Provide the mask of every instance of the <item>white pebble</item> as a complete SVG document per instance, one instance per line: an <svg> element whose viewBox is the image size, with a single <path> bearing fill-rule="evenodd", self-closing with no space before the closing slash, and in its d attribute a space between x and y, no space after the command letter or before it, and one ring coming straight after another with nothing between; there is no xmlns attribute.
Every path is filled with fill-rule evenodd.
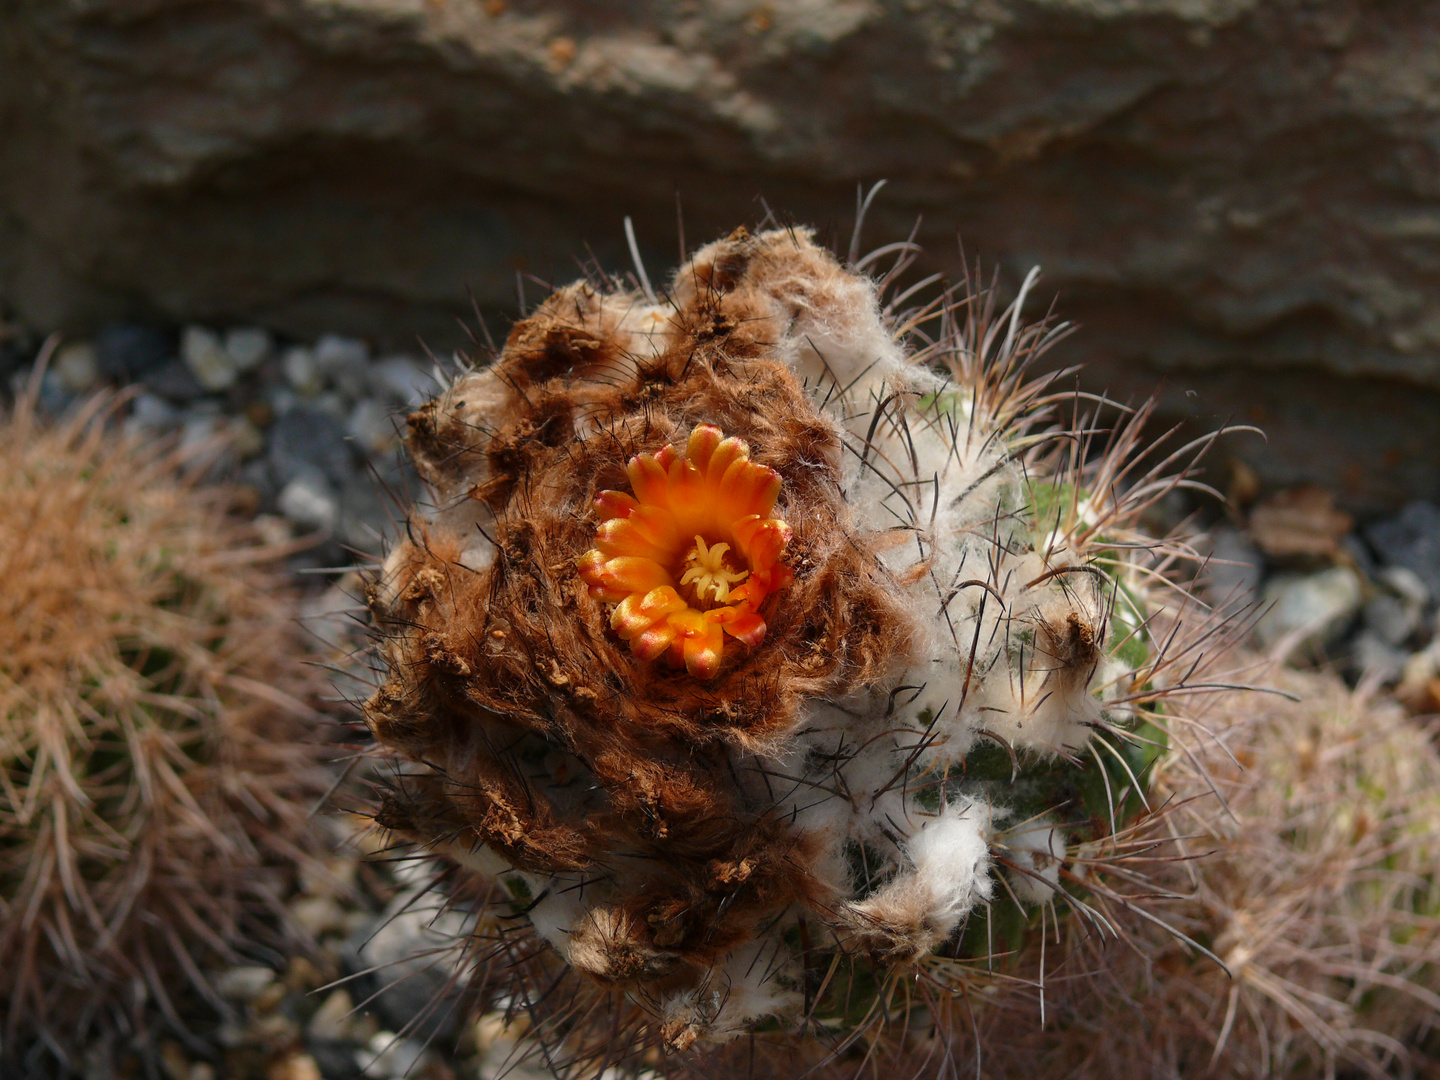
<svg viewBox="0 0 1440 1080"><path fill-rule="evenodd" d="M231 968L220 973L214 983L214 988L219 995L227 1000L239 1002L250 1002L259 997L275 980L275 972L267 967L255 965Z"/></svg>
<svg viewBox="0 0 1440 1080"><path fill-rule="evenodd" d="M126 419L123 426L126 433L131 435L144 434L152 434L172 430L180 425L182 421L181 413L168 402L156 395L148 393L141 393L134 398L131 404L130 414Z"/></svg>
<svg viewBox="0 0 1440 1080"><path fill-rule="evenodd" d="M307 397L312 397L320 391L322 384L320 368L313 351L302 346L294 346L287 350L282 358L282 371L289 385L298 393Z"/></svg>
<svg viewBox="0 0 1440 1080"><path fill-rule="evenodd" d="M357 1052L356 1061L364 1076L376 1080L397 1080L408 1075L416 1069L425 1053L425 1047L417 1042L399 1037L393 1033L381 1031L373 1037L366 1048Z"/></svg>
<svg viewBox="0 0 1440 1080"><path fill-rule="evenodd" d="M296 477L286 484L277 498L277 508L289 519L302 527L329 532L333 531L339 520L340 508L338 499L322 477L306 473Z"/></svg>
<svg viewBox="0 0 1440 1080"><path fill-rule="evenodd" d="M203 388L210 392L222 391L233 385L238 377L239 371L217 334L201 326L193 325L184 328L181 341L181 358Z"/></svg>
<svg viewBox="0 0 1440 1080"><path fill-rule="evenodd" d="M236 327L226 331L224 339L224 348L237 370L245 373L259 366L270 354L273 346L272 337L267 329L256 327Z"/></svg>
<svg viewBox="0 0 1440 1080"><path fill-rule="evenodd" d="M71 393L78 393L91 389L99 380L99 370L93 346L88 342L72 342L61 347L55 356L54 370L62 386Z"/></svg>
<svg viewBox="0 0 1440 1080"><path fill-rule="evenodd" d="M330 384L349 397L354 398L361 396L364 392L370 356L368 346L361 340L329 334L319 339L315 346L315 355L322 375Z"/></svg>
<svg viewBox="0 0 1440 1080"><path fill-rule="evenodd" d="M354 1006L350 995L346 989L340 988L333 991L322 1003L311 1018L306 1028L306 1037L317 1041L338 1042L348 1038L355 1018L352 1014Z"/></svg>

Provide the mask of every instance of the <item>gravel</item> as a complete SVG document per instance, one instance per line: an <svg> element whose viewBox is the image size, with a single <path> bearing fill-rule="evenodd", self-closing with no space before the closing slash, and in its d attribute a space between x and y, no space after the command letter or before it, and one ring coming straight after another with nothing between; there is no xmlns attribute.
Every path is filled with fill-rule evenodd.
<svg viewBox="0 0 1440 1080"><path fill-rule="evenodd" d="M1365 538L1382 563L1411 570L1423 583L1431 597L1440 597L1440 507L1428 502L1418 501L1409 504L1397 515L1374 523L1364 530Z"/></svg>

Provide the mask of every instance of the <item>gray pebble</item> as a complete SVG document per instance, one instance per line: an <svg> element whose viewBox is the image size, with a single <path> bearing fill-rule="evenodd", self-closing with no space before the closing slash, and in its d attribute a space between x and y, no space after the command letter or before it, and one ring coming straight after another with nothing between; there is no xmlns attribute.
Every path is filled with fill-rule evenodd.
<svg viewBox="0 0 1440 1080"><path fill-rule="evenodd" d="M339 522L341 513L340 500L324 476L314 469L306 469L292 477L281 489L276 501L277 508L287 518L303 528L332 533Z"/></svg>
<svg viewBox="0 0 1440 1080"><path fill-rule="evenodd" d="M269 331L259 327L238 327L227 330L224 336L224 348L236 369L241 372L248 372L259 366L270 354L273 347L273 342Z"/></svg>
<svg viewBox="0 0 1440 1080"><path fill-rule="evenodd" d="M247 965L230 968L220 973L214 981L214 988L218 994L228 1000L245 1003L255 1000L273 983L276 977L275 972L267 967L256 965Z"/></svg>
<svg viewBox="0 0 1440 1080"><path fill-rule="evenodd" d="M293 346L284 352L281 362L281 370L288 384L294 392L305 397L312 397L322 389L321 371L313 351L303 346Z"/></svg>
<svg viewBox="0 0 1440 1080"><path fill-rule="evenodd" d="M1400 646L1420 628L1422 611L1394 596L1383 593L1375 596L1364 605L1363 619L1366 630L1391 646Z"/></svg>
<svg viewBox="0 0 1440 1080"><path fill-rule="evenodd" d="M1440 508L1431 503L1419 501L1408 504L1397 516L1368 525L1363 533L1383 564L1409 569L1420 578L1432 597L1440 597Z"/></svg>
<svg viewBox="0 0 1440 1080"><path fill-rule="evenodd" d="M238 379L239 369L224 347L219 335L205 327L191 325L185 327L182 333L180 350L181 358L199 383L209 392L219 392L232 386Z"/></svg>
<svg viewBox="0 0 1440 1080"><path fill-rule="evenodd" d="M1355 637L1351 646L1350 668L1357 677L1378 677L1383 684L1391 685L1398 682L1403 675L1408 658L1408 652L1398 648L1371 629L1364 629Z"/></svg>
<svg viewBox="0 0 1440 1080"><path fill-rule="evenodd" d="M1359 575L1348 567L1340 566L1309 575L1284 574L1273 577L1265 585L1262 598L1266 609L1257 626L1257 636L1266 647L1273 646L1283 638L1298 632L1300 649L1310 651L1336 642L1360 610L1362 602L1362 584Z"/></svg>
<svg viewBox="0 0 1440 1080"><path fill-rule="evenodd" d="M366 1080L402 1080L416 1070L426 1053L425 1044L406 1038L400 1038L391 1032L380 1032L373 1037L366 1048L357 1052L356 1062Z"/></svg>
<svg viewBox="0 0 1440 1080"><path fill-rule="evenodd" d="M407 889L398 894L382 917L361 927L347 940L342 950L346 966L357 975L352 992L359 1001L374 995L371 1006L382 1022L395 1030L404 1030L418 1040L433 1039L440 1045L454 1038L465 1010L453 1007L446 995L464 980L454 967L461 954L444 950L465 940L473 921L454 911L436 913L433 902L423 899L417 902L415 892Z"/></svg>
<svg viewBox="0 0 1440 1080"><path fill-rule="evenodd" d="M340 489L350 482L355 472L353 453L340 423L328 412L309 406L298 406L285 412L276 419L269 432L269 457L277 482L283 486L308 468L318 469L333 487Z"/></svg>
<svg viewBox="0 0 1440 1080"><path fill-rule="evenodd" d="M111 323L101 328L93 340L97 363L101 376L118 381L130 381L159 366L175 356L175 351L170 335L154 327L127 323Z"/></svg>
<svg viewBox="0 0 1440 1080"><path fill-rule="evenodd" d="M174 402L187 402L203 397L207 392L188 366L176 357L143 374L140 379L141 384L154 393Z"/></svg>
<svg viewBox="0 0 1440 1080"><path fill-rule="evenodd" d="M137 434L141 433L153 434L171 431L179 427L183 421L183 413L169 402L154 394L141 392L131 402L130 413L123 426L127 433Z"/></svg>
<svg viewBox="0 0 1440 1080"><path fill-rule="evenodd" d="M333 386L351 400L361 397L365 392L370 358L369 349L365 342L328 333L316 342L314 353L321 375Z"/></svg>

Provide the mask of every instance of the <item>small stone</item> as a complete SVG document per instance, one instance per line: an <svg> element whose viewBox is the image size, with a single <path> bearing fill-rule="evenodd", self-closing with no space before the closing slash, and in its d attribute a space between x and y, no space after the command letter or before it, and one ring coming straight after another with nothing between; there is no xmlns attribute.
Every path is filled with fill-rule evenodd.
<svg viewBox="0 0 1440 1080"><path fill-rule="evenodd" d="M220 973L215 980L214 987L217 993L227 1000L244 1003L248 1003L256 999L275 979L275 972L267 967L256 965L248 965L228 969Z"/></svg>
<svg viewBox="0 0 1440 1080"><path fill-rule="evenodd" d="M435 394L437 387L435 378L427 367L414 358L406 356L392 356L380 360L372 366L369 373L371 390L377 397L381 397L403 406L416 406L427 400Z"/></svg>
<svg viewBox="0 0 1440 1080"><path fill-rule="evenodd" d="M207 392L186 363L177 358L169 360L141 376L141 384L154 393L174 402L189 402L204 396Z"/></svg>
<svg viewBox="0 0 1440 1080"><path fill-rule="evenodd" d="M313 470L307 470L291 479L281 490L277 498L277 507L284 516L303 528L316 530L327 533L333 532L340 516L339 500L323 476Z"/></svg>
<svg viewBox="0 0 1440 1080"><path fill-rule="evenodd" d="M321 392L314 398L313 407L318 410L326 413L338 421L343 425L348 419L350 408L346 398L337 391L330 390Z"/></svg>
<svg viewBox="0 0 1440 1080"><path fill-rule="evenodd" d="M289 905L291 916L297 926L312 937L317 939L327 932L344 929L346 912L332 896L315 896L298 899Z"/></svg>
<svg viewBox="0 0 1440 1080"><path fill-rule="evenodd" d="M312 397L322 389L321 371L313 351L302 346L292 346L282 355L281 370L289 386L302 396Z"/></svg>
<svg viewBox="0 0 1440 1080"><path fill-rule="evenodd" d="M415 1038L443 1044L454 1038L462 1018L445 997L463 988L464 977L454 966L462 957L458 951L447 957L444 951L467 939L474 921L456 911L436 911L433 905L416 899L428 886L419 884L397 894L383 915L356 928L341 951L347 968L355 975L351 991L362 1000L369 999L381 1022L395 1028L406 1028Z"/></svg>
<svg viewBox="0 0 1440 1080"><path fill-rule="evenodd" d="M269 431L269 459L277 480L283 485L305 470L318 470L330 485L339 490L352 480L355 472L354 456L341 424L327 412L310 406L299 406L282 414Z"/></svg>
<svg viewBox="0 0 1440 1080"><path fill-rule="evenodd" d="M82 393L94 387L100 379L100 372L94 347L90 342L81 341L64 344L56 353L53 369L62 385L71 393Z"/></svg>
<svg viewBox="0 0 1440 1080"><path fill-rule="evenodd" d="M272 1012L253 1021L247 1029L247 1042L256 1043L273 1050L286 1047L299 1041L301 1033L298 1023L280 1012Z"/></svg>
<svg viewBox="0 0 1440 1080"><path fill-rule="evenodd" d="M219 415L203 413L192 414L184 419L181 429L180 448L184 453L200 455L207 452L218 454L223 452L223 433L226 427L226 420Z"/></svg>
<svg viewBox="0 0 1440 1080"><path fill-rule="evenodd" d="M273 424L275 417L275 410L272 404L267 401L258 399L250 402L245 406L243 411L246 419L258 429L263 430L268 428Z"/></svg>
<svg viewBox="0 0 1440 1080"><path fill-rule="evenodd" d="M1378 678L1382 684L1393 685L1399 682L1403 676L1408 658L1407 654L1370 629L1365 629L1356 635L1351 647L1350 668L1358 678Z"/></svg>
<svg viewBox="0 0 1440 1080"><path fill-rule="evenodd" d="M365 390L370 358L369 348L364 341L327 333L315 343L315 356L322 376L333 386L352 400L361 397Z"/></svg>
<svg viewBox="0 0 1440 1080"><path fill-rule="evenodd" d="M1359 575L1349 567L1335 567L1310 575L1279 574L1266 583L1262 598L1266 608L1257 626L1257 634L1261 642L1268 647L1291 635L1298 635L1298 644L1302 650L1312 651L1335 642L1360 610L1362 601L1362 584Z"/></svg>
<svg viewBox="0 0 1440 1080"><path fill-rule="evenodd" d="M248 372L259 366L271 353L273 342L269 331L259 327L238 327L227 330L224 336L224 348L236 369L241 372Z"/></svg>
<svg viewBox="0 0 1440 1080"><path fill-rule="evenodd" d="M222 1047L232 1049L243 1046L248 1041L248 1034L244 1026L237 1021L227 1020L216 1029L214 1037L216 1042Z"/></svg>
<svg viewBox="0 0 1440 1080"><path fill-rule="evenodd" d="M168 1080L189 1080L191 1069L191 1063L179 1043L172 1040L167 1040L161 1044L159 1054L160 1062L164 1073Z"/></svg>
<svg viewBox="0 0 1440 1080"><path fill-rule="evenodd" d="M302 604L299 621L306 633L307 644L318 651L342 650L348 654L362 645L366 630L356 617L357 599L338 584L332 586L324 593ZM332 863L330 868L301 869L301 888L305 893L315 896L327 896L335 891L336 886L347 887L355 873L354 862L348 860L341 863ZM331 874L331 866L348 876L349 881L342 884Z"/></svg>
<svg viewBox="0 0 1440 1080"><path fill-rule="evenodd" d="M1374 597L1365 604L1363 611L1363 620L1367 631L1391 646L1400 646L1420 627L1421 612L1411 607L1397 597L1382 593Z"/></svg>
<svg viewBox="0 0 1440 1080"><path fill-rule="evenodd" d="M1253 507L1250 519L1250 535L1261 551L1274 558L1332 556L1338 549L1340 540L1354 528L1354 518L1335 507L1333 494L1316 486L1302 486L1282 491Z"/></svg>
<svg viewBox="0 0 1440 1080"><path fill-rule="evenodd" d="M316 1062L325 1080L354 1080L357 1074L356 1051L356 1042L364 1043L368 1041L368 1036L362 1040L324 1041L316 1039L307 1039L305 1049Z"/></svg>
<svg viewBox="0 0 1440 1080"><path fill-rule="evenodd" d="M201 326L191 325L184 328L181 340L181 358L199 383L208 392L224 391L236 382L239 371L216 333Z"/></svg>
<svg viewBox="0 0 1440 1080"><path fill-rule="evenodd" d="M382 1031L376 1034L369 1042L366 1048L356 1053L356 1062L364 1076L373 1080L400 1080L417 1069L426 1053L424 1045L411 1039L401 1038L391 1032Z"/></svg>
<svg viewBox="0 0 1440 1080"><path fill-rule="evenodd" d="M366 456L371 457L392 452L398 445L396 426L391 412L372 399L366 398L359 401L350 414L347 424L347 433Z"/></svg>
<svg viewBox="0 0 1440 1080"><path fill-rule="evenodd" d="M1365 537L1382 563L1410 570L1422 581L1431 597L1440 597L1440 507L1428 502L1419 501L1408 504L1397 516L1371 524L1364 531Z"/></svg>
<svg viewBox="0 0 1440 1080"><path fill-rule="evenodd" d="M323 1074L314 1059L306 1053L294 1052L271 1063L266 1069L265 1080L323 1080Z"/></svg>
<svg viewBox="0 0 1440 1080"><path fill-rule="evenodd" d="M171 336L156 327L127 323L111 323L101 328L94 338L95 357L102 377L123 381L136 379L175 356Z"/></svg>
<svg viewBox="0 0 1440 1080"><path fill-rule="evenodd" d="M167 401L153 394L140 393L132 401L129 415L122 426L127 434L147 434L152 435L170 431L180 426L183 421L183 414Z"/></svg>
<svg viewBox="0 0 1440 1080"><path fill-rule="evenodd" d="M231 420L228 426L227 435L230 440L230 452L241 460L248 460L255 457L265 450L266 443L264 434L245 417L241 416Z"/></svg>
<svg viewBox="0 0 1440 1080"><path fill-rule="evenodd" d="M263 546L276 547L287 545L294 538L290 523L282 516L271 514L257 514L252 523L255 528Z"/></svg>
<svg viewBox="0 0 1440 1080"><path fill-rule="evenodd" d="M322 1003L313 1015L306 1027L306 1039L332 1042L344 1040L349 1037L354 1004L349 993L344 987L332 992Z"/></svg>
<svg viewBox="0 0 1440 1080"><path fill-rule="evenodd" d="M1399 566L1392 566L1378 572L1375 579L1404 602L1418 609L1423 609L1431 602L1431 592L1417 573L1405 567Z"/></svg>

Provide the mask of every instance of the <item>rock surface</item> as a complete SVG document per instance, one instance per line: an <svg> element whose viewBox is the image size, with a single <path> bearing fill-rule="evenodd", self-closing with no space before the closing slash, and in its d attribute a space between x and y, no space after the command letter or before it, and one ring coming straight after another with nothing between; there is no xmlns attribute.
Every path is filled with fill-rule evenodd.
<svg viewBox="0 0 1440 1080"><path fill-rule="evenodd" d="M891 179L866 228L867 243L904 237L917 218L934 267L957 269L955 236L1012 284L1038 262L1065 315L1085 325L1064 358L1091 362L1091 385L1144 394L1168 371L1167 411L1257 422L1270 432L1269 451L1243 446L1268 481L1337 483L1345 506L1367 513L1440 493L1440 290L1440 7L1423 0L1368 5L1352 0L638 0L618 6L566 0L125 0L13 0L0 22L0 295L39 329L93 330L109 320L251 324L306 337L331 329L409 347L418 333L439 350L458 343L455 316L513 306L517 270L550 280L571 278L587 242L606 269L629 266L619 222L633 214L653 279L674 256L677 190L690 243L765 213L757 197L848 242L856 182Z"/></svg>

